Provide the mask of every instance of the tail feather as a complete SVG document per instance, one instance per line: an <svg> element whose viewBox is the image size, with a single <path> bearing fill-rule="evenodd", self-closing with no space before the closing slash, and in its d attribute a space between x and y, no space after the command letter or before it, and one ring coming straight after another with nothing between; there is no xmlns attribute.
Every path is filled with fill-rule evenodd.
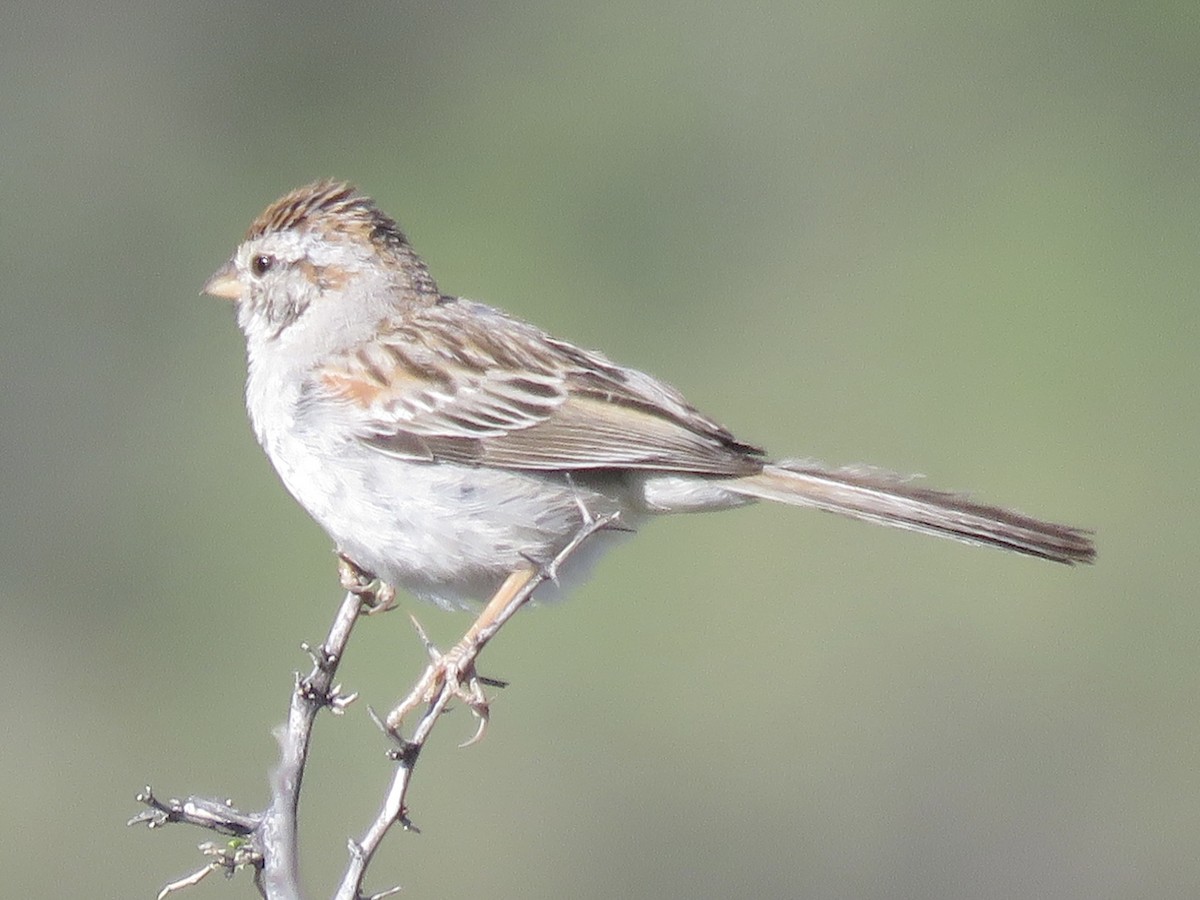
<svg viewBox="0 0 1200 900"><path fill-rule="evenodd" d="M726 487L742 495L830 511L858 519L949 538L971 544L992 546L1070 565L1094 562L1095 548L1090 531L1036 519L1008 510L975 502L963 495L920 487L911 479L865 467L832 468L804 460L784 460L768 464L761 473L729 482Z"/></svg>

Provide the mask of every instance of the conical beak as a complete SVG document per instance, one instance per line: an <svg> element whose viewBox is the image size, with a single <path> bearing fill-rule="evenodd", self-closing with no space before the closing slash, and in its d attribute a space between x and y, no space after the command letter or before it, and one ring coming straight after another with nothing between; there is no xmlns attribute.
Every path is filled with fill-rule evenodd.
<svg viewBox="0 0 1200 900"><path fill-rule="evenodd" d="M232 301L239 301L242 296L243 286L236 276L236 272L233 261L231 259L215 272L204 284L202 292L211 296Z"/></svg>

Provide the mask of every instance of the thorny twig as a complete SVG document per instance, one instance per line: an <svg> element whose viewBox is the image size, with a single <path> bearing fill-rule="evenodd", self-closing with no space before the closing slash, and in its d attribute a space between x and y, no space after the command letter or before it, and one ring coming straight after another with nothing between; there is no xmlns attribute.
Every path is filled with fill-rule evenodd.
<svg viewBox="0 0 1200 900"><path fill-rule="evenodd" d="M388 830L397 823L406 829L414 828L407 816L405 800L417 760L438 719L452 699L462 696L462 688L456 676L472 674L475 660L486 644L499 630L530 598L536 589L547 580L556 580L560 566L595 532L615 528L617 515L598 518L586 517L582 526L568 544L548 563L538 565L529 579L484 629L468 629L468 636L455 647L453 668L427 700L424 693L445 659L438 653L413 690L397 708L415 708L422 702L428 703L410 738L399 736L394 716L389 716L385 727L400 744L393 754L398 766L378 814L360 841L350 841L351 861L335 896L335 900L359 900L366 869Z"/></svg>
<svg viewBox="0 0 1200 900"><path fill-rule="evenodd" d="M276 733L281 749L280 763L271 775L272 801L264 812L246 814L235 809L231 803L202 798L160 801L147 786L136 798L146 808L127 823L158 827L178 821L232 836L225 844L210 841L199 847L210 859L201 868L166 885L158 896L160 900L220 870L231 876L238 868L253 867L258 892L269 900L301 900L297 852L297 815L301 787L317 712L326 707L340 715L357 695L343 694L334 679L358 617L391 607L391 594L381 596L379 583L343 564L343 583L349 588L324 642L314 648L304 645L314 664L307 677L296 676L287 722ZM442 656L424 639L433 659L420 680L397 710L427 705L410 738L400 737L395 711L382 726L398 744L389 754L398 764L381 809L360 841L349 841L350 862L334 895L337 900L380 900L397 892L398 887L368 896L361 892L366 870L387 831L395 824L412 829L404 802L416 762L437 720L453 698L466 698L485 723L487 706L479 683L497 683L474 675L474 661L485 646L546 580L556 580L558 570L580 545L598 531L618 528L616 514L596 519L585 512L580 530L551 562L532 564L527 580L482 627L477 621L450 654ZM468 682L473 695L463 690Z"/></svg>

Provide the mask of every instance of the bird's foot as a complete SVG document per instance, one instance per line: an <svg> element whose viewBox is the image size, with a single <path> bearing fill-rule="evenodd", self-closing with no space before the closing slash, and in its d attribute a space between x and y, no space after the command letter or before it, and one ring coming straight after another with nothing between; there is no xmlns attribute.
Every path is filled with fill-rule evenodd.
<svg viewBox="0 0 1200 900"><path fill-rule="evenodd" d="M463 703L479 721L475 735L459 746L469 746L481 740L486 731L490 710L489 701L483 689L484 682L503 686L503 682L483 678L477 674L474 660L480 649L469 635L447 652L440 651L433 643L417 620L413 618L413 623L426 649L430 661L421 679L409 694L387 716L384 728L398 737L404 718L422 706L433 704L444 705L455 698Z"/></svg>
<svg viewBox="0 0 1200 900"><path fill-rule="evenodd" d="M358 596L362 602L363 611L367 616L392 610L396 606L395 599L396 593L394 588L377 577L363 569L348 556L338 551L338 570L341 586L346 590Z"/></svg>

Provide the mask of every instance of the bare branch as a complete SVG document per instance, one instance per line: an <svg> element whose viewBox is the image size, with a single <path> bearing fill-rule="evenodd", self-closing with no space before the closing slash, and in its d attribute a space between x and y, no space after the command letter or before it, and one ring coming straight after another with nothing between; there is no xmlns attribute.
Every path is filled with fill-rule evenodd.
<svg viewBox="0 0 1200 900"><path fill-rule="evenodd" d="M343 557L340 568L346 594L324 642L316 647L302 645L314 663L308 676L296 675L287 721L276 733L280 746L280 762L271 775L271 804L265 812L248 814L235 809L230 802L198 798L159 800L148 786L136 799L147 807L128 822L155 828L174 822L189 824L232 837L229 842L208 842L199 847L209 859L201 868L164 886L159 899L196 884L218 870L230 874L244 867L254 868L256 888L267 900L300 900L297 831L299 798L316 716L323 707L339 715L358 695L344 694L334 680L358 617L393 608L393 593ZM584 510L584 525L552 561L543 564L533 561L513 574L452 651L443 655L416 625L431 660L414 689L383 721L369 710L374 720L397 744L388 755L398 764L379 812L360 841L349 841L350 861L335 895L336 900L381 900L398 892L398 886L369 896L362 893L362 884L371 859L393 824L416 831L407 816L405 799L415 764L440 715L454 698L464 701L480 720L480 728L468 744L480 739L489 713L483 685L503 686L503 682L481 678L475 673L475 662L482 649L546 580L556 580L558 569L593 533L618 527L616 514L595 520ZM426 706L410 738L400 735L402 717Z"/></svg>
<svg viewBox="0 0 1200 900"><path fill-rule="evenodd" d="M254 837L255 843L263 857L262 881L267 897L285 900L300 900L299 881L297 819L299 799L315 718L320 709L327 706L340 712L349 700L338 693L333 684L337 668L345 653L353 628L363 609L362 594L352 589L347 591L326 639L319 647L309 650L314 662L314 668L306 678L297 678L291 701L287 723L277 734L281 749L280 764L271 775L272 803Z"/></svg>
<svg viewBox="0 0 1200 900"><path fill-rule="evenodd" d="M155 796L150 786L146 786L134 799L148 807L130 819L126 825L146 824L151 829L175 822L190 824L231 836L244 837L253 833L259 826L263 817L262 813L245 814L234 808L231 801L222 802L203 798L191 797L183 801L174 798L164 801Z"/></svg>
<svg viewBox="0 0 1200 900"><path fill-rule="evenodd" d="M196 871L164 886L157 896L156 900L164 900L171 894L199 883L214 872L223 871L230 877L238 869L249 866L255 867L257 874L261 869L261 857L249 845L247 841L236 839L223 845L213 842L202 843L199 848L203 854L211 857L211 861ZM263 891L261 881L256 874L256 883L261 894Z"/></svg>
<svg viewBox="0 0 1200 900"><path fill-rule="evenodd" d="M361 900L365 872L388 830L397 823L407 830L414 827L408 818L405 798L417 760L438 719L453 698L464 699L486 723L486 698L482 702L482 712L474 706L483 692L474 673L475 660L484 647L527 601L544 581L555 579L562 564L594 533L616 527L617 515L597 519L587 516L582 526L569 543L547 564L537 564L519 589L494 610L490 603L457 646L448 654L439 654L417 626L433 658L417 685L387 718L384 728L399 744L392 754L399 764L379 812L360 841L350 841L351 859L334 900ZM423 702L427 705L410 738L406 739L399 734L400 720L405 712L417 709Z"/></svg>
<svg viewBox="0 0 1200 900"><path fill-rule="evenodd" d="M287 722L277 732L281 752L280 763L271 775L272 802L265 812L246 815L234 809L230 803L191 797L186 801L159 801L148 787L136 798L148 808L131 819L129 824L146 823L151 829L176 821L247 839L244 845L224 849L217 845L201 845L201 850L214 858L201 869L166 886L162 896L192 885L220 868L229 872L252 864L256 870L256 883L263 896L276 900L301 900L298 874L296 821L301 787L316 714L325 706L339 715L356 695L343 695L333 681L355 624L363 609L362 595L351 588L344 598L325 641L316 648L304 647L314 662L312 670L306 677L296 676Z"/></svg>

